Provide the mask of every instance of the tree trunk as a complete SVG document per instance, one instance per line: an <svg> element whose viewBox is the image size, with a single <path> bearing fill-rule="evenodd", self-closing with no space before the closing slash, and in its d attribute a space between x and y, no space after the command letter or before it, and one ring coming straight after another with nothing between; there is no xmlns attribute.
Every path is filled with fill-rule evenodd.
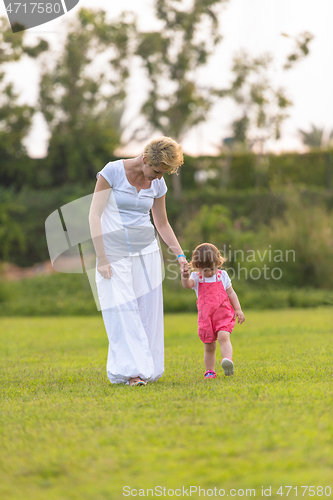
<svg viewBox="0 0 333 500"><path fill-rule="evenodd" d="M181 198L182 191L181 182L181 176L180 171L177 175L176 173L172 175L172 180L173 196L175 200L180 200Z"/></svg>
<svg viewBox="0 0 333 500"><path fill-rule="evenodd" d="M333 190L332 189L332 159L330 154L328 153L327 152L325 156L326 162L326 189L329 191Z"/></svg>

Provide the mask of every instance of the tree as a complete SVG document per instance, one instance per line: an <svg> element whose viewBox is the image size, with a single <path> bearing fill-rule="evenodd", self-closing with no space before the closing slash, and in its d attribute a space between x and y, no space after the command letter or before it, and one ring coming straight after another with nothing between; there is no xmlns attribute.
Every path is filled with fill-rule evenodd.
<svg viewBox="0 0 333 500"><path fill-rule="evenodd" d="M25 55L36 58L49 47L45 40L41 40L34 46L25 45L23 32L13 34L7 19L5 18L0 18L0 154L1 162L0 181L3 186L15 185L18 186L25 175L24 170L25 166L22 160L26 154L26 150L23 144L23 140L28 133L31 125L34 112L34 108L26 104L18 104L19 95L15 92L13 84L5 80L6 75L5 71L7 63L17 62Z"/></svg>
<svg viewBox="0 0 333 500"><path fill-rule="evenodd" d="M275 63L273 55L266 53L258 57L252 57L242 49L234 58L232 69L233 79L229 87L216 93L221 97L230 96L241 108L240 117L231 123L234 140L240 143L247 143L251 146L258 143L262 152L266 140L271 137L280 138L281 134L281 124L288 116L285 111L293 104L287 97L284 89L280 87L275 87L272 81L272 74ZM313 37L308 31L296 36L296 46L293 52L287 57L287 61L283 66L282 70L290 70L295 63L305 57L309 52L308 46Z"/></svg>
<svg viewBox="0 0 333 500"><path fill-rule="evenodd" d="M106 159L111 157L115 148L120 145L121 131L120 121L123 111L123 104L126 96L125 84L129 74L128 68L129 46L131 35L135 27L133 22L122 16L118 21L111 23L106 20L106 13L102 10L96 11L81 9L78 13L77 18L69 25L64 50L53 69L47 68L43 73L41 81L40 104L41 110L48 124L51 134L48 151L47 163L53 184L62 184L66 182L85 182L94 178L97 170L104 166ZM95 70L94 64L98 57L104 57L103 72Z"/></svg>
<svg viewBox="0 0 333 500"><path fill-rule="evenodd" d="M266 140L273 136L278 140L281 135L281 124L288 116L285 111L293 104L287 97L284 89L280 87L274 87L272 80L272 75L274 59L271 54L266 53L258 57L251 57L244 49L234 57L232 72L234 77L230 87L219 92L218 95L222 97L229 96L241 107L241 117L232 122L231 127L235 141L242 143L247 142L251 145L258 143L262 152ZM296 37L296 46L293 52L287 57L287 61L283 66L282 70L290 70L295 63L310 53L308 46L313 37L310 33L305 32Z"/></svg>
<svg viewBox="0 0 333 500"><path fill-rule="evenodd" d="M281 126L284 120L288 117L287 110L292 104L282 87L276 87L272 82L273 69L275 62L272 54L266 53L258 57L251 57L246 51L242 50L234 57L232 69L233 79L229 87L216 92L219 97L231 97L240 108L240 117L231 123L232 137L234 143L250 148L254 147L258 153L257 160L257 174L258 186L262 183L267 184L268 162L266 147L267 140L273 137L278 140L281 135ZM295 63L305 57L309 52L308 46L313 37L308 31L296 36L296 46L292 53L287 57L287 61L283 66L282 70L290 70Z"/></svg>
<svg viewBox="0 0 333 500"><path fill-rule="evenodd" d="M24 232L20 224L15 219L15 215L20 215L24 214L25 210L23 206L16 202L14 197L10 190L1 189L0 192L0 259L3 261L12 261L12 254L17 252L17 246L22 252L25 248L25 241Z"/></svg>
<svg viewBox="0 0 333 500"><path fill-rule="evenodd" d="M330 192L332 189L332 177L333 173L332 164L332 155L328 149L331 145L332 148L333 138L333 130L329 133L325 137L324 128L319 128L312 124L311 125L311 129L309 132L299 129L298 130L302 140L303 144L307 146L311 149L326 149L325 157L326 167L326 187Z"/></svg>
<svg viewBox="0 0 333 500"><path fill-rule="evenodd" d="M296 36L295 41L295 46L293 51L287 58L287 60L284 66L285 71L293 67L294 63L303 59L309 54L309 44L314 37L311 33L306 31ZM287 38L292 38L285 33L282 33L282 37L283 36Z"/></svg>
<svg viewBox="0 0 333 500"><path fill-rule="evenodd" d="M141 140L156 131L181 141L190 128L207 119L207 114L213 103L211 88L205 88L199 85L197 78L197 70L205 65L214 48L221 39L218 30L219 24L216 10L228 0L193 0L189 7L185 8L176 0L156 0L155 10L159 25L159 31L140 33L136 54L140 56L150 82L150 87L147 98L142 107L141 112L145 119L145 125L136 134ZM180 175L172 177L175 198L180 198L181 192ZM205 23L205 30L201 29Z"/></svg>
<svg viewBox="0 0 333 500"><path fill-rule="evenodd" d="M323 144L323 139L324 129L322 128L318 128L314 125L313 124L311 125L312 129L308 132L300 129L297 131L300 133L302 140L303 144L308 146L311 148L320 148Z"/></svg>
<svg viewBox="0 0 333 500"><path fill-rule="evenodd" d="M327 134L324 133L324 128L319 128L312 124L311 125L311 130L307 132L301 129L297 129L301 137L303 144L307 146L311 149L316 148L326 148L332 146L333 138L333 130Z"/></svg>

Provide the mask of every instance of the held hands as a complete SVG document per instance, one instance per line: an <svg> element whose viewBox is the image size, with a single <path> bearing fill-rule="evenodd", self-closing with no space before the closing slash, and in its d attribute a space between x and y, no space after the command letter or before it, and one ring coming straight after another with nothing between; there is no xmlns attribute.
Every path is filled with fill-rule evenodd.
<svg viewBox="0 0 333 500"><path fill-rule="evenodd" d="M186 257L182 256L181 256L178 258L178 262L180 266L180 271L182 276L184 271L185 266L187 263Z"/></svg>
<svg viewBox="0 0 333 500"><path fill-rule="evenodd" d="M186 279L190 278L190 266L188 262L186 261L185 261L183 269L181 267L181 277Z"/></svg>
<svg viewBox="0 0 333 500"><path fill-rule="evenodd" d="M97 269L101 276L106 279L110 279L112 275L112 270L111 265L107 259L98 259Z"/></svg>
<svg viewBox="0 0 333 500"><path fill-rule="evenodd" d="M236 319L238 316L238 323L242 324L245 320L245 316L241 309L239 308L240 309L235 309L234 319Z"/></svg>

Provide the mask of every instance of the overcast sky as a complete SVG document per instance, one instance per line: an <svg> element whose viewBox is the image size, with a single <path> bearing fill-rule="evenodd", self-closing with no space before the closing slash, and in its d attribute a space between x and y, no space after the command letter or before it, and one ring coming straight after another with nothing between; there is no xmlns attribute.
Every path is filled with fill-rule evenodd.
<svg viewBox="0 0 333 500"><path fill-rule="evenodd" d="M201 80L219 85L227 84L231 77L230 70L233 56L240 48L246 48L253 56L268 51L273 54L277 63L274 78L277 84L283 86L294 105L289 111L290 117L284 124L282 138L269 144L272 151L301 150L302 146L297 133L297 128L310 129L311 124L325 128L327 132L333 129L333 32L332 28L333 8L333 0L230 0L221 13L221 32L223 39L207 68L200 76ZM79 7L102 8L107 11L110 19L115 19L123 11L137 12L140 29L156 29L157 25L154 19L153 0L80 0L79 4L70 12L64 16L40 27L26 31L27 41L32 43L37 36L43 36L56 48L66 21L75 15ZM229 124L236 116L237 111L233 104L227 100L223 100L209 115L207 121L191 131L183 142L183 149L189 154L216 154L222 139L230 134ZM20 63L20 67L12 68L8 74L21 94L23 101L34 104L37 98L38 76L37 66L27 60ZM291 50L290 40L280 35L284 33L293 36L305 31L310 31L315 37L310 46L311 54L292 70L288 72L279 71L280 63ZM46 154L48 132L42 117L37 115L34 122L34 126L26 142L29 153L33 156L42 156ZM137 115L141 99L145 93L144 79L137 76L130 83L129 107L125 117L127 123ZM123 154L140 154L140 144L131 144L122 150ZM4 4L0 1L0 15L6 15Z"/></svg>

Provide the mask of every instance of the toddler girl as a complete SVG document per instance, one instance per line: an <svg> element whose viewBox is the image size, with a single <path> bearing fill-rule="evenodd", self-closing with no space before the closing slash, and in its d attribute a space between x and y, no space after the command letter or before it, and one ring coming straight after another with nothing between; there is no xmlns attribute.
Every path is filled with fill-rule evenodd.
<svg viewBox="0 0 333 500"><path fill-rule="evenodd" d="M205 345L204 360L206 370L204 378L216 378L215 365L215 358L216 340L220 343L222 359L221 364L226 376L233 375L234 371L234 365L232 359L232 346L230 340L230 335L234 327L236 317L238 317L238 323L243 323L245 319L237 296L232 287L230 279L226 271L220 270L225 260L214 245L207 243L203 243L195 248L192 255L192 262L186 264L181 277L182 285L186 288L191 288L195 290L197 295L198 321L198 333L200 338ZM196 271L190 274L191 265Z"/></svg>

